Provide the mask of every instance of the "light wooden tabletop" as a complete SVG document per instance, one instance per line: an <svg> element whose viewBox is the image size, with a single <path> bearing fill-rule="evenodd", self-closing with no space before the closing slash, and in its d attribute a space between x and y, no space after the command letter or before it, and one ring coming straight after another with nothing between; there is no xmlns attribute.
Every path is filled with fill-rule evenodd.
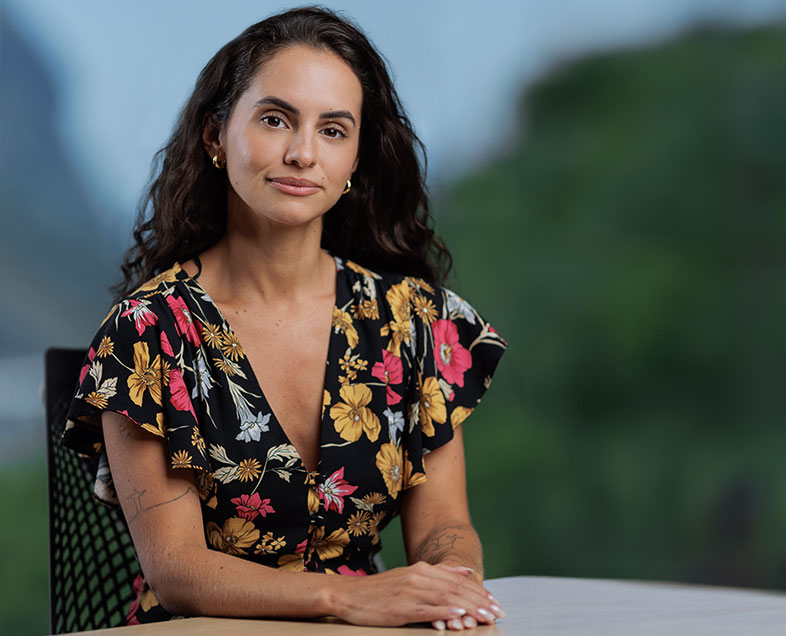
<svg viewBox="0 0 786 636"><path fill-rule="evenodd" d="M500 601L508 616L493 626L480 627L472 632L476 636L518 635L643 636L783 636L786 632L786 593L702 586L605 580L540 577L514 577L488 580L485 585ZM317 621L254 620L199 617L153 624L81 633L105 636L213 636L224 634L235 636L287 636L292 635L317 636L392 636L400 632L404 636L435 635L434 629L421 626L409 626L399 629L360 627L329 619Z"/></svg>

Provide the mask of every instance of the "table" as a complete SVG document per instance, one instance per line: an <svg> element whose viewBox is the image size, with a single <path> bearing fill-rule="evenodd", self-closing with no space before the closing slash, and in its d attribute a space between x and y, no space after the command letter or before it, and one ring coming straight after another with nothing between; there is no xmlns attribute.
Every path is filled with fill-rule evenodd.
<svg viewBox="0 0 786 636"><path fill-rule="evenodd" d="M489 580L484 584L500 601L509 617L492 626L483 626L472 632L473 636L524 635L641 636L783 636L786 632L786 593L664 583L524 576ZM397 636L435 636L436 631L428 627L378 628L349 625L335 619L308 621L258 620L198 617L168 622L81 633L97 636L214 636L226 634L233 636Z"/></svg>

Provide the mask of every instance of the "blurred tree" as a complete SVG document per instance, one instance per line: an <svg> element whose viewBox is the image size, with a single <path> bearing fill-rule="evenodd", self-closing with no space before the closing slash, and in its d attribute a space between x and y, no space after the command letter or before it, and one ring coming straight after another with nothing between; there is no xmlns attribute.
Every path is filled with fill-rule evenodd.
<svg viewBox="0 0 786 636"><path fill-rule="evenodd" d="M456 184L439 203L441 228L458 264L453 285L484 311L512 344L488 402L467 425L473 515L487 549L488 575L535 574L653 578L786 588L786 472L785 468L786 280L786 30L776 25L743 32L709 26L652 48L596 55L559 68L527 90L521 105L522 135L513 151Z"/></svg>

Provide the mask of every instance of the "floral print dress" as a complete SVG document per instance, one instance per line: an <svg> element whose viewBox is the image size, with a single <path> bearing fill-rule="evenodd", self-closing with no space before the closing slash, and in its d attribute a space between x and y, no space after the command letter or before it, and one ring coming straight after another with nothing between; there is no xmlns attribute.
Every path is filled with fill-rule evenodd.
<svg viewBox="0 0 786 636"><path fill-rule="evenodd" d="M359 575L375 573L374 556L380 549L379 533L397 513L400 492L427 480L424 455L451 440L454 430L474 411L507 344L498 333L459 295L416 278L377 273L335 256L337 285L323 396L318 471L308 471L273 413L232 328L195 277L191 277L177 264L148 282L110 310L89 349L70 409L62 443L85 455L99 457L94 494L107 504L118 505L104 451L99 412L111 410L122 414L166 444L172 469L193 469L200 498L208 547L266 565L290 570ZM148 622L170 618L140 576L134 583L137 596L129 611L128 623Z"/></svg>

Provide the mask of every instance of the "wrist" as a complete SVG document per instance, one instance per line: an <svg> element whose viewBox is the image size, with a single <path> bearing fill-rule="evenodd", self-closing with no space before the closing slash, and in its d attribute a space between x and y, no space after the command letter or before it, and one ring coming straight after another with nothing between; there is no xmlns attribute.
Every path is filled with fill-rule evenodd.
<svg viewBox="0 0 786 636"><path fill-rule="evenodd" d="M320 575L310 575L323 579L320 583L315 595L314 602L314 608L320 615L327 616L335 616L340 618L345 607L343 589L345 581L345 577L340 576Z"/></svg>

